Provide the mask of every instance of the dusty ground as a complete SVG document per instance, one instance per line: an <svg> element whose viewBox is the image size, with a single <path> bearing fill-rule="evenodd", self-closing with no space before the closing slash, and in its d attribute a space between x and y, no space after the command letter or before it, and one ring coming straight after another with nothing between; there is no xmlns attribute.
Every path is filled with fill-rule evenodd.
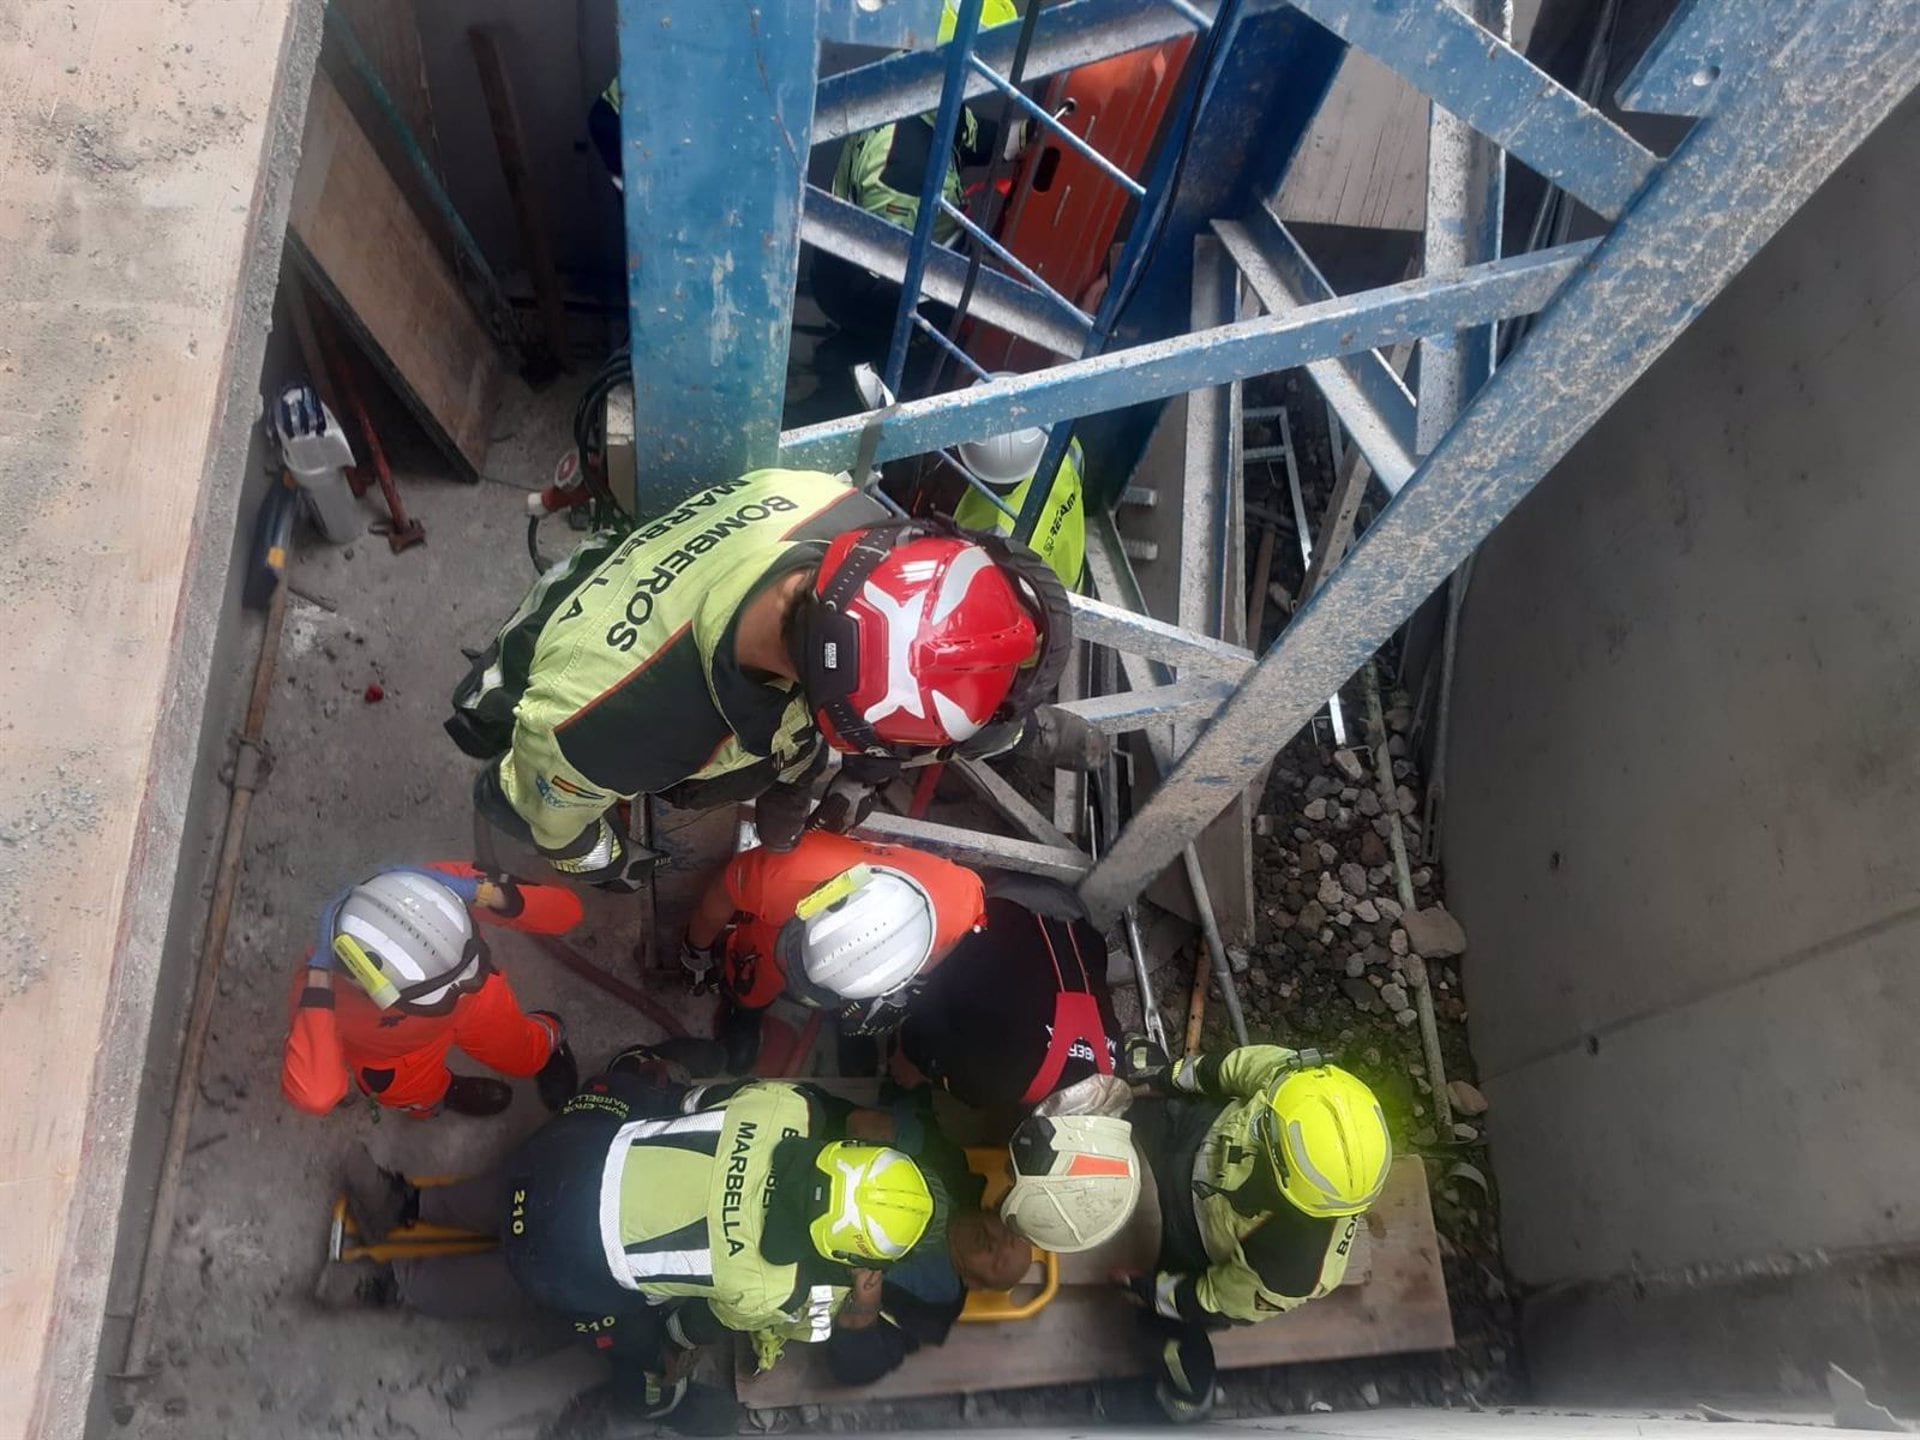
<svg viewBox="0 0 1920 1440"><path fill-rule="evenodd" d="M127 1433L147 1437L447 1434L445 1395L468 1376L526 1352L529 1337L502 1326L441 1324L387 1312L325 1313L307 1300L324 1248L328 1207L345 1153L364 1142L384 1164L419 1172L467 1170L536 1124L543 1113L527 1081L506 1116L489 1122L447 1116L426 1125L349 1104L324 1121L298 1114L278 1094L289 976L311 936L317 907L339 886L380 862L467 856L472 842L468 793L474 767L439 730L448 695L467 665L460 646L480 643L531 583L518 483L544 478L565 439L568 395L520 396L501 411L489 473L504 480L469 486L440 478L432 452L397 454L406 501L427 527L428 544L394 556L378 536L339 549L310 542L298 554L267 729L275 767L253 810L244 869L206 1062L160 1320L162 1375L147 1388ZM493 931L494 954L528 1007L554 1008L566 1018L584 1064L657 1031L507 932ZM596 895L582 949L630 979L636 909ZM384 690L377 704L365 699L370 683Z"/></svg>

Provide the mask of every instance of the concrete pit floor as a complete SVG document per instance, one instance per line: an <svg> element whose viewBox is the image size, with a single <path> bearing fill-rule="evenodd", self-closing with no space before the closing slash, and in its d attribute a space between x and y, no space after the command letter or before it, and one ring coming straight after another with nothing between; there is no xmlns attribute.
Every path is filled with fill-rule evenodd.
<svg viewBox="0 0 1920 1440"><path fill-rule="evenodd" d="M202 1075L158 1322L158 1376L142 1387L124 1433L140 1437L391 1437L495 1432L497 1413L472 1432L453 1427L447 1400L468 1382L562 1339L539 1326L432 1321L391 1309L321 1310L310 1297L326 1248L329 1206L349 1151L365 1144L382 1165L415 1173L470 1173L503 1152L545 1117L530 1081L517 1083L512 1109L487 1121L447 1115L422 1123L351 1100L323 1120L295 1112L278 1091L289 987L325 899L379 863L469 857L473 843L469 791L476 768L440 730L450 693L468 666L460 647L482 645L531 584L521 487L536 488L567 445L573 386L562 382L538 397L517 390L497 416L489 482L453 481L431 450L393 438L404 502L426 527L428 542L396 555L374 534L342 547L300 540L266 729L274 769L253 804L240 883ZM539 953L525 936L488 926L493 955L526 1007L560 1012L585 1071L622 1045L660 1037L657 1027ZM630 951L644 933L639 900L590 893L576 948L629 981L640 978ZM573 539L559 519L546 525L546 548L557 554ZM694 1021L697 1005L675 986L655 989ZM361 501L370 522L381 512L376 491ZM480 1070L455 1052L455 1069Z"/></svg>

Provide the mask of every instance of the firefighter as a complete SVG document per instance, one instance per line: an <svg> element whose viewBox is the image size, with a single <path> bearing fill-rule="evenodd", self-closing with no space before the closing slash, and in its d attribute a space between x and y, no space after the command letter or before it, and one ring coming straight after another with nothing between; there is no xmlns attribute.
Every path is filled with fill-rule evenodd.
<svg viewBox="0 0 1920 1440"><path fill-rule="evenodd" d="M1248 1045L1220 1057L1188 1057L1157 1073L1149 1084L1163 1099L1136 1104L1129 1118L1155 1176L1164 1223L1156 1272L1116 1277L1133 1299L1150 1313L1161 1343L1155 1398L1169 1419L1203 1419L1212 1404L1213 1358L1206 1331L1266 1319L1333 1292L1344 1275L1361 1216L1380 1194L1392 1163L1392 1142L1380 1103L1363 1081L1312 1052Z"/></svg>
<svg viewBox="0 0 1920 1440"><path fill-rule="evenodd" d="M882 1276L880 1316L873 1325L859 1329L836 1328L823 1349L829 1375L841 1385L866 1385L891 1372L922 1347L943 1345L963 1311L969 1291L1007 1291L1022 1282L1033 1264L1033 1245L995 1212L970 1204L957 1209L948 1226L945 1247L922 1245ZM975 1194L982 1182L970 1176Z"/></svg>
<svg viewBox="0 0 1920 1440"><path fill-rule="evenodd" d="M969 486L953 510L954 521L965 530L1012 535L1016 516L1020 515L1049 438L1046 429L1031 427L959 446L959 458L975 476L995 492L1001 506ZM1078 439L1072 440L1056 471L1029 545L1051 567L1068 591L1081 590L1085 555L1084 455Z"/></svg>
<svg viewBox="0 0 1920 1440"><path fill-rule="evenodd" d="M933 115L929 113L900 120L846 139L830 184L832 195L909 232L914 229L933 147ZM899 298L899 284L826 250L813 251L812 291L823 312L843 330L866 339L883 339L891 330ZM1000 138L998 129L963 106L942 183L942 199L957 210L964 207L961 168L989 164ZM982 12L981 30L1020 19L1012 0L987 0ZM933 243L949 246L962 232L959 223L943 211L933 219ZM957 15L954 0L947 0L939 22L938 39L943 45L955 34ZM934 324L945 328L944 307L923 307Z"/></svg>
<svg viewBox="0 0 1920 1440"><path fill-rule="evenodd" d="M571 1317L574 1332L613 1363L613 1395L621 1406L687 1433L733 1433L732 1390L688 1382L696 1347L748 1326L764 1359L788 1339L828 1339L828 1368L867 1363L943 1339L968 1290L1010 1288L1031 1264L1031 1246L979 1205L982 1183L921 1107L902 1100L887 1111L858 1109L805 1085L763 1081L695 1088L685 1066L701 1064L704 1042L673 1041L627 1051L503 1166L471 1180L420 1185L378 1166L363 1148L350 1154L343 1188L362 1240L422 1221L500 1238L501 1246L475 1254L397 1259L371 1269L353 1293L358 1303L397 1304L440 1318L536 1320L541 1307Z"/></svg>
<svg viewBox="0 0 1920 1440"><path fill-rule="evenodd" d="M388 867L335 896L321 916L315 945L295 975L281 1078L282 1091L293 1105L309 1114L327 1115L354 1085L380 1105L420 1119L444 1109L475 1117L495 1114L509 1107L512 1087L498 1079L450 1074L446 1057L454 1047L505 1075L537 1076L542 1099L553 1109L572 1093L578 1076L560 1019L550 1012L524 1013L471 922L474 914L494 924L541 934L561 934L580 921L579 898L556 886L530 885L444 861L429 868ZM336 985L341 970L351 983Z"/></svg>
<svg viewBox="0 0 1920 1440"><path fill-rule="evenodd" d="M495 1171L475 1179L420 1189L362 1157L347 1176L350 1211L362 1237L378 1240L396 1226L420 1219L499 1235L500 1250L484 1256L406 1261L393 1267L395 1298L426 1313L444 1315L506 1310L505 1288L573 1319L575 1331L617 1363L616 1378L633 1404L654 1408L686 1372L686 1352L737 1331L750 1334L763 1367L771 1364L787 1341L823 1341L835 1327L861 1329L878 1318L882 1272L926 1245L946 1246L948 1222L961 1212L942 1176L962 1165L911 1109L863 1110L813 1087L774 1080L698 1086L658 1052L638 1047L620 1055Z"/></svg>
<svg viewBox="0 0 1920 1440"><path fill-rule="evenodd" d="M691 809L762 797L757 816L763 843L789 849L808 812L807 784L823 768L829 746L847 756L820 819L841 830L861 816L875 786L912 758L991 753L1014 742L1023 718L1055 684L1070 647L1070 616L1057 578L1027 549L1000 537L963 537L940 521L887 520L878 503L833 475L765 469L705 489L633 534L596 536L543 576L457 689L448 730L467 753L487 761L474 790L479 814L534 846L562 873L617 891L637 888L649 857L635 854L610 815L622 801L649 794Z"/></svg>
<svg viewBox="0 0 1920 1440"><path fill-rule="evenodd" d="M783 993L834 1013L847 1033L873 1034L895 1025L912 995L957 944L986 921L981 881L973 870L907 847L884 845L816 829L808 831L789 853L754 846L733 857L709 884L683 938L681 961L700 990L718 967L728 1010L721 1027L733 1071L749 1069L757 1049L760 1014Z"/></svg>
<svg viewBox="0 0 1920 1440"><path fill-rule="evenodd" d="M825 1348L829 1372L841 1385L869 1384L891 1371L922 1346L943 1344L972 1290L1007 1291L1021 1282L1034 1262L1034 1246L1060 1253L1085 1252L1113 1238L1132 1215L1141 1191L1141 1171L1127 1122L1105 1114L1061 1114L1030 1115L1015 1131L1010 1146L1010 1186L995 1210L961 1210L949 1226L946 1252L923 1246L883 1277L883 1322L861 1331L836 1331Z"/></svg>
<svg viewBox="0 0 1920 1440"><path fill-rule="evenodd" d="M1106 975L1107 945L1072 889L1041 877L995 876L986 889L984 928L962 938L917 994L900 1030L901 1055L928 1080L972 1108L1030 1106L1093 1075L1113 1075L1120 1064L1119 1032Z"/></svg>
<svg viewBox="0 0 1920 1440"><path fill-rule="evenodd" d="M620 80L616 73L589 109L588 128L590 141L609 173L612 184L617 191L623 191L622 163L621 107L622 101Z"/></svg>

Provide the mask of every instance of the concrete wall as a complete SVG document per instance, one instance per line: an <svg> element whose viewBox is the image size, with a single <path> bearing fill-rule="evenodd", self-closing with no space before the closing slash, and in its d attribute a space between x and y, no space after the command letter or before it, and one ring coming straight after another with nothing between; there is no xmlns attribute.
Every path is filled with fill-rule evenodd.
<svg viewBox="0 0 1920 1440"><path fill-rule="evenodd" d="M1527 1285L1586 1284L1704 1265L1728 1276L1778 1273L1785 1254L1920 1247L1920 874L1912 855L1920 832L1920 495L1912 460L1920 441L1919 103L1908 101L1487 545L1476 572L1463 631L1446 842L1452 899L1473 941L1466 971L1514 1275ZM1781 1358L1828 1314L1752 1357L1797 1389L1809 1357ZM1786 1296L1778 1288L1717 1319L1737 1355L1741 1322ZM1672 1350L1702 1342L1700 1325L1673 1317ZM1610 1333L1658 1333L1645 1308Z"/></svg>

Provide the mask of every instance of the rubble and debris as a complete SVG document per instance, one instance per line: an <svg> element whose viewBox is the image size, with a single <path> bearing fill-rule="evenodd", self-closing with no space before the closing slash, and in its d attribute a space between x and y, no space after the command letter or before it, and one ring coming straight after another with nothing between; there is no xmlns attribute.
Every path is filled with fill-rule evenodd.
<svg viewBox="0 0 1920 1440"><path fill-rule="evenodd" d="M1476 1117L1485 1113L1488 1108L1488 1099L1478 1088L1465 1080L1455 1079L1448 1083L1449 1097L1457 1114L1469 1117Z"/></svg>
<svg viewBox="0 0 1920 1440"><path fill-rule="evenodd" d="M1454 917L1440 904L1407 913L1401 918L1411 946L1417 953L1429 958L1447 958L1463 954L1467 947L1465 932Z"/></svg>

